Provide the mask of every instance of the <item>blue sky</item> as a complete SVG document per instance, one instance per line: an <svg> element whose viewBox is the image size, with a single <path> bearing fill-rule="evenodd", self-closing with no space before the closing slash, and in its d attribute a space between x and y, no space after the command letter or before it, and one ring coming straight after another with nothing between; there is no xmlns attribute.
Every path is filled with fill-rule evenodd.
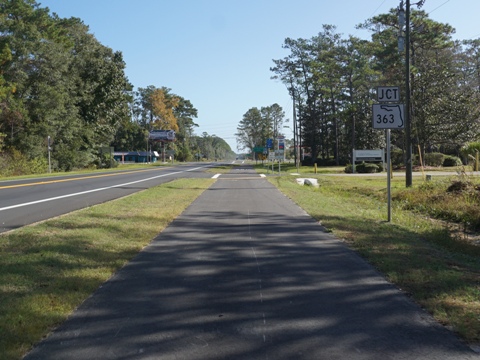
<svg viewBox="0 0 480 360"><path fill-rule="evenodd" d="M282 106L291 124L292 112L292 102L284 85L271 79L272 59L280 59L289 54L281 48L285 38L311 38L320 32L323 24L337 25L337 32L367 38L369 34L355 29L355 25L399 5L400 0L124 0L38 0L42 7L47 7L61 17L79 17L102 44L122 53L126 64L126 75L135 88L152 85L158 87L167 86L175 93L191 101L198 111L196 134L200 135L204 132L221 137L229 143L233 151L238 150L234 133L244 113L252 107L268 106L277 103ZM457 31L455 38L468 39L480 37L480 0L426 0L423 9L429 13L432 19L452 25Z"/></svg>

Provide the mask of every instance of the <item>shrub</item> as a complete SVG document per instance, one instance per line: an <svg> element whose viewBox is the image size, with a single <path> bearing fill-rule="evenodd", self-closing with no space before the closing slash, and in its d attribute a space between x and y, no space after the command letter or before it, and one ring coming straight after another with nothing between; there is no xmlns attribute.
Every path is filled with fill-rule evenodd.
<svg viewBox="0 0 480 360"><path fill-rule="evenodd" d="M28 159L26 155L17 150L11 150L11 152L7 154L2 154L0 161L0 176L18 176L22 175L35 174L46 173L48 168L48 162L46 158L40 158Z"/></svg>
<svg viewBox="0 0 480 360"><path fill-rule="evenodd" d="M404 164L404 154L402 150L396 148L391 151L391 158L392 166L400 166Z"/></svg>
<svg viewBox="0 0 480 360"><path fill-rule="evenodd" d="M461 159L455 156L445 156L444 160L442 165L445 167L449 167L460 166L462 165L462 163Z"/></svg>
<svg viewBox="0 0 480 360"><path fill-rule="evenodd" d="M301 162L301 165L304 166L313 166L314 163L311 157L309 156L305 156Z"/></svg>
<svg viewBox="0 0 480 360"><path fill-rule="evenodd" d="M379 172L379 166L376 164L370 163L366 163L364 167L364 172L367 173L374 173Z"/></svg>
<svg viewBox="0 0 480 360"><path fill-rule="evenodd" d="M367 163L363 162L359 164L356 164L355 169L356 173L374 173L383 171L383 167L382 165L378 165L374 163ZM353 168L352 164L348 164L343 172L348 173L353 173Z"/></svg>
<svg viewBox="0 0 480 360"><path fill-rule="evenodd" d="M424 162L426 166L428 166L439 167L443 165L445 157L445 155L441 153L426 153L425 156Z"/></svg>
<svg viewBox="0 0 480 360"><path fill-rule="evenodd" d="M471 142L464 145L461 150L462 155L466 156L470 155L475 156L476 152L480 152L480 142Z"/></svg>

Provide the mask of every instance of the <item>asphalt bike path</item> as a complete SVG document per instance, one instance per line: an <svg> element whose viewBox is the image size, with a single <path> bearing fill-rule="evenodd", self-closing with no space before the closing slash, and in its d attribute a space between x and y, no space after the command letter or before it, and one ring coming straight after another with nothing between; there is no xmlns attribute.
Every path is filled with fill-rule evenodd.
<svg viewBox="0 0 480 360"><path fill-rule="evenodd" d="M454 334L441 326L342 242L335 238L266 180L245 166L222 176L147 247L84 302L68 320L28 354L26 359L159 359L163 360L178 359L271 359L382 359L479 359L480 355L461 342Z"/></svg>

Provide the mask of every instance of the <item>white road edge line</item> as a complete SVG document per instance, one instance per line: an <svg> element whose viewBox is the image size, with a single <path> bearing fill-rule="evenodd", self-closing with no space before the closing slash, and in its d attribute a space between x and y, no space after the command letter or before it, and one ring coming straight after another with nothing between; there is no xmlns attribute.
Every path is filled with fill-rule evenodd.
<svg viewBox="0 0 480 360"><path fill-rule="evenodd" d="M119 187L130 185L147 181L171 175L180 174L180 173L194 171L204 167L195 168L183 171L179 171L160 175L144 179L117 185L95 189L90 190L71 194L64 195L56 197L39 200L21 204L14 205L6 207L0 208L0 211L3 211L41 203L62 199L76 196L106 190Z"/></svg>
<svg viewBox="0 0 480 360"><path fill-rule="evenodd" d="M220 174L215 174L212 178L212 179L216 179L222 175Z"/></svg>

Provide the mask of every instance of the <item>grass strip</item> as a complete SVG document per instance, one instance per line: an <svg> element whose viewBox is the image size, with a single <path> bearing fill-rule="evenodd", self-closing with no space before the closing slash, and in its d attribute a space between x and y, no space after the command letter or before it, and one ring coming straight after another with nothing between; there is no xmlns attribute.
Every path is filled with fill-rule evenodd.
<svg viewBox="0 0 480 360"><path fill-rule="evenodd" d="M478 251L472 252L472 245L450 234L449 229L421 213L401 209L401 204L393 204L392 215L392 222L386 222L387 212L386 195L386 179L341 176L337 177L319 176L319 188L297 185L293 176L270 177L270 181L336 236L348 242L352 248L371 263L391 281L408 294L421 306L431 313L438 321L454 330L469 343L480 343L480 256ZM404 179L393 179L392 192L404 191Z"/></svg>
<svg viewBox="0 0 480 360"><path fill-rule="evenodd" d="M95 206L35 225L26 227L0 236L0 360L18 359L51 330L65 320L72 311L114 273L131 259L174 219L183 212L187 206L215 181L210 179L181 179L114 201Z"/></svg>

